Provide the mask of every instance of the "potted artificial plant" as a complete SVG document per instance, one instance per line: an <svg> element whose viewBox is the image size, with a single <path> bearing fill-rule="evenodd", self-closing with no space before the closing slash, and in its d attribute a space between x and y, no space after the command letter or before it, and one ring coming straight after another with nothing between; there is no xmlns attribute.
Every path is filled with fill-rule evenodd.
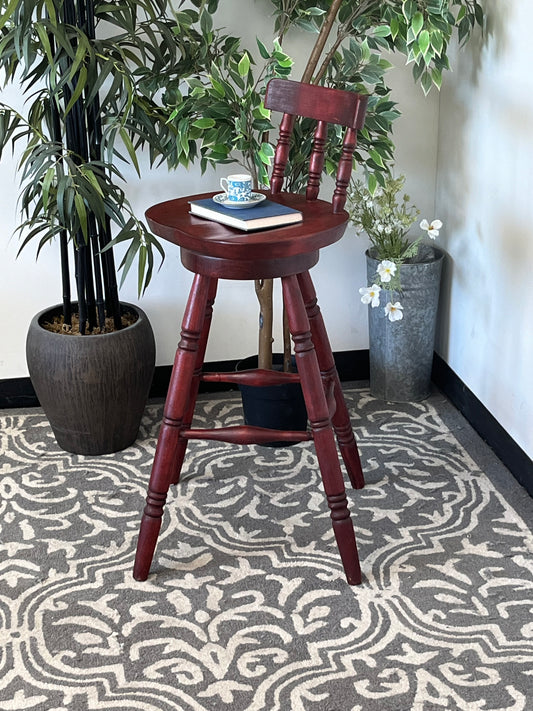
<svg viewBox="0 0 533 711"><path fill-rule="evenodd" d="M409 196L403 192L405 177L387 178L383 187L379 185L372 193L362 182L355 182L352 187L349 211L351 220L357 231L366 233L372 245L366 252L368 285L359 289L362 302L370 306L369 323L370 389L372 394L381 399L395 402L416 401L422 400L430 394L430 387L441 273L444 253L420 237L412 241L407 234L419 215L419 211L410 202ZM420 223L420 228L431 240L435 240L443 223L435 218L431 223L425 218Z"/></svg>
<svg viewBox="0 0 533 711"><path fill-rule="evenodd" d="M27 337L28 368L39 400L48 417L59 445L70 452L97 455L125 448L135 439L151 382L155 359L154 336L145 314L137 307L119 302L110 223L116 227L115 241L130 241L122 266L127 270L138 255L140 291L149 282L153 264L153 238L133 214L120 184L121 176L115 164L117 157L131 161L137 168L136 147L147 144L155 156L162 149L153 124L156 107L151 98L150 72L158 73L172 61L175 48L165 0L126 0L116 4L94 0L21 0L2 3L0 22L0 66L3 82L19 85L26 102L19 110L0 103L0 152L9 145L20 147L22 247L36 243L38 253L47 244L59 241L62 303L35 316ZM95 29L100 22L106 25L104 36L98 39Z"/></svg>
<svg viewBox="0 0 533 711"><path fill-rule="evenodd" d="M167 82L163 105L170 111L169 119L181 139L174 143L170 157L171 164L177 165L200 159L203 170L209 164L237 162L253 175L255 188L268 186L268 170L274 149L269 141L270 119L261 102L267 80L272 76L289 76L292 62L286 51L290 30L305 30L315 35L301 80L370 94L366 119L354 157L371 190L385 183L394 149L391 139L392 122L399 115L385 81L385 72L393 66L382 56L383 51L401 53L412 66L414 78L427 94L432 86L440 87L443 71L448 68L447 48L453 32L457 30L460 41L465 43L476 23L481 25L483 14L478 0L449 0L429 3L407 0L384 3L377 0L361 3L350 0L314 0L310 2L287 3L283 0L267 0L273 8L275 41L273 51L268 48L269 42L257 40L259 55L242 47L240 40L213 28L213 14L218 6L218 0L210 0L209 5L199 0L193 3L198 10L183 10L176 15L179 36L187 40L190 54L198 61L190 62L190 72L181 84ZM311 145L311 123L304 120L295 127L286 185L289 190L298 191L306 182L305 168ZM260 313L258 366L262 368L272 368L272 281L264 280L256 282ZM290 348L286 328L283 355L284 368L290 368ZM334 146L325 161L325 173L331 172L336 163ZM197 59L206 56L207 47L216 48L209 56L209 65Z"/></svg>

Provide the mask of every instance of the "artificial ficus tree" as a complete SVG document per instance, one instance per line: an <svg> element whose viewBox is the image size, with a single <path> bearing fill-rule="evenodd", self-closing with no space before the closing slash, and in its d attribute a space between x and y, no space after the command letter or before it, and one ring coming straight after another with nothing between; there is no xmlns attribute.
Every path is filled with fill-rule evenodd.
<svg viewBox="0 0 533 711"><path fill-rule="evenodd" d="M204 170L208 164L238 162L251 172L257 186L268 186L268 172L273 151L268 139L272 127L268 113L264 111L262 100L267 80L272 76L289 76L292 63L287 45L290 30L300 29L310 34L310 51L301 80L369 94L367 116L354 157L371 190L383 183L393 160L392 124L399 115L398 107L391 101L385 75L393 66L383 54L400 53L412 67L413 78L427 95L432 86L440 88L443 72L450 67L446 50L455 31L462 43L466 42L475 26L482 24L483 14L478 0L296 0L265 0L273 9L273 35L277 38L273 46L265 38L257 39L257 49L253 52L243 47L240 39L215 29L213 15L218 7L218 1L193 0L190 8L181 7L177 15L177 34L189 41L183 52L197 58L206 56L206 47L215 48L210 64L189 62L190 73L165 86L164 103L170 112L170 122L180 138L172 147L169 159L172 166L185 165L198 158ZM305 172L312 141L312 122L303 120L295 125L286 181L287 190L298 191L306 182ZM271 363L272 286L268 280L255 283L260 303L260 367L269 367ZM325 161L325 172L332 174L338 161L334 144Z"/></svg>

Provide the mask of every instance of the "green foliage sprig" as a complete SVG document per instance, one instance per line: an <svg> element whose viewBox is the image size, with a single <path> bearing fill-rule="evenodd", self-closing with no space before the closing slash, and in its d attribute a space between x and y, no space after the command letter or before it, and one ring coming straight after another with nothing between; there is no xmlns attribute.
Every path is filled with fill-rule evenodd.
<svg viewBox="0 0 533 711"><path fill-rule="evenodd" d="M349 211L350 219L357 231L366 233L375 249L377 259L386 260L403 261L416 255L420 239L414 242L407 237L407 233L420 214L418 209L411 203L409 195L403 192L406 177L400 176L396 178L391 177L386 179L384 187L377 187L372 194L361 180L351 182L350 188Z"/></svg>
<svg viewBox="0 0 533 711"><path fill-rule="evenodd" d="M402 292L401 281L401 265L408 261L416 261L422 241L422 236L412 241L408 236L408 232L420 214L418 209L412 204L409 195L403 192L405 177L401 176L397 178L388 177L383 187L377 186L372 193L362 181L352 181L350 188L349 213L351 222L359 233L365 232L372 245L371 256L379 261L376 274L372 278L372 284L359 290L362 298L362 302L375 308L380 305L380 291L385 290L389 295L389 299L383 310L390 321L400 321L403 317L403 305L395 299ZM443 224L437 218L430 223L425 219L420 222L420 227L430 239L436 239Z"/></svg>

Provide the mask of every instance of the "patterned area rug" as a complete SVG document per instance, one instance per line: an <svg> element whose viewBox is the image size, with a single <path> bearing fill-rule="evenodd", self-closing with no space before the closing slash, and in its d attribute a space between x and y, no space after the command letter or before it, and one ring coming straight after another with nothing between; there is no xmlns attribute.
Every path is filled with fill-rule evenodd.
<svg viewBox="0 0 533 711"><path fill-rule="evenodd" d="M346 392L366 474L367 487L347 493L356 528L364 578L361 587L347 586L336 549L311 443L279 449L193 442L181 483L171 491L149 581L137 584L131 576L137 533L162 407L149 405L137 444L122 453L92 459L60 452L40 410L1 415L0 492L0 706L1 710L237 711L455 711L526 711L533 708L533 536L522 518L495 487L440 416L445 400L438 394L423 403L393 406L374 400L364 388L348 388ZM202 399L197 425L241 422L240 398L232 394Z"/></svg>

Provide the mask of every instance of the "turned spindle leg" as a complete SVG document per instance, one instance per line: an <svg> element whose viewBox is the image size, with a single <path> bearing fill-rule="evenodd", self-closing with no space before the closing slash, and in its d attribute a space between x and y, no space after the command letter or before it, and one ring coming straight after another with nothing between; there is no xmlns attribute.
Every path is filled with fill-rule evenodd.
<svg viewBox="0 0 533 711"><path fill-rule="evenodd" d="M348 582L353 585L361 583L361 574L354 530L347 504L346 494L333 431L316 352L312 341L309 321L296 275L282 278L284 303L287 311L297 365L314 441L323 484L331 514L333 529Z"/></svg>
<svg viewBox="0 0 533 711"><path fill-rule="evenodd" d="M320 309L317 302L316 293L309 272L305 272L298 275L298 279L310 324L311 332L321 372L325 387L332 382L335 401L335 411L332 417L332 422L341 454L352 485L356 490L364 487L364 477L361 465L359 453L351 424L349 413L345 402L340 381L334 360L329 340Z"/></svg>
<svg viewBox="0 0 533 711"><path fill-rule="evenodd" d="M212 317L214 300L215 300L218 282L218 279L211 279L208 293L208 297L203 324L198 344L198 348L196 356L195 368L191 382L189 395L181 428L183 430L190 428L194 414L198 393L202 369L204 361L207 344ZM178 484L182 468L188 441L185 437L180 437L177 448L176 457L174 464L174 471L171 483Z"/></svg>
<svg viewBox="0 0 533 711"><path fill-rule="evenodd" d="M191 401L196 399L198 383L194 384L200 358L205 350L209 320L205 315L210 313L209 301L213 299L216 288L216 281L196 273L184 315L180 340L176 354L150 479L146 504L141 522L133 575L136 580L146 580L148 575L160 529L164 505L171 482L178 479L187 442L179 433L184 427L184 421L191 410Z"/></svg>

